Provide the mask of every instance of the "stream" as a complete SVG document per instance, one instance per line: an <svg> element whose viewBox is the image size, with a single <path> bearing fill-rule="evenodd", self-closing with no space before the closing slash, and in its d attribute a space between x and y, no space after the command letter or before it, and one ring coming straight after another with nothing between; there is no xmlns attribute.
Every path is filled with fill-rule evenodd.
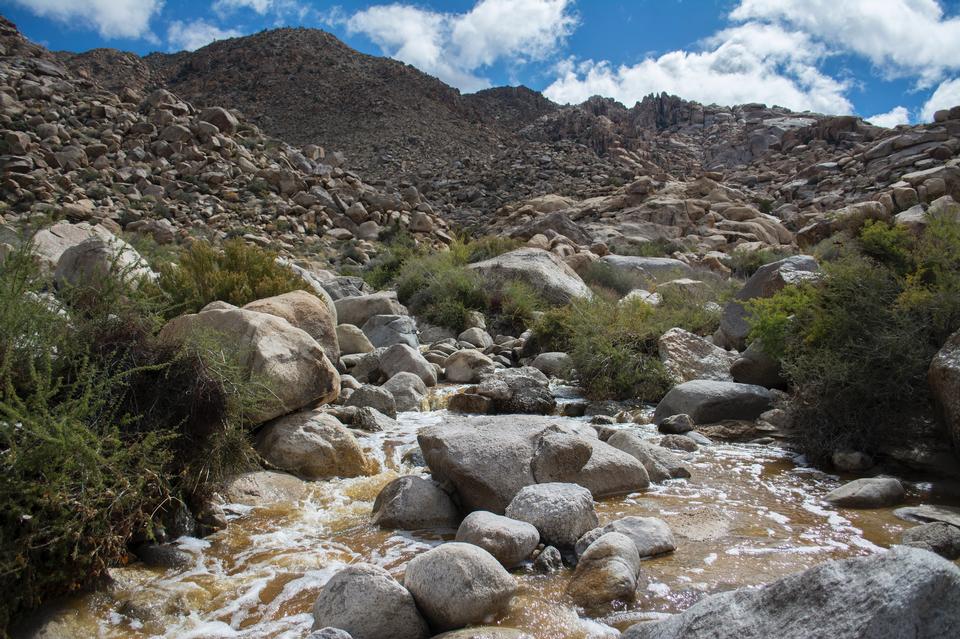
<svg viewBox="0 0 960 639"><path fill-rule="evenodd" d="M424 413L401 413L393 431L357 434L362 446L381 462L382 471L375 476L316 482L304 502L256 509L233 504L228 528L203 539L183 537L175 543L193 556L193 565L178 569L153 569L137 563L111 570L115 583L108 589L81 597L58 612L43 637L211 639L222 637L304 639L313 624L311 606L324 583L345 565L361 561L381 565L401 581L405 563L416 554L453 538L455 531L402 532L381 530L369 524L372 503L382 487L399 475L424 472L401 462L402 453L414 445L419 427L459 419L458 415L438 410ZM796 455L775 445L716 443L685 454L692 479L667 481L644 492L599 501L597 507L601 525L627 515L657 516L669 523L678 541L676 553L643 561L641 585L636 602L598 618L583 617L563 593L573 570L540 576L528 566L514 571L520 587L508 613L494 624L521 629L541 639L611 638L637 621L685 609L705 595L742 586L761 584L828 560L877 552L898 541L902 532L913 525L896 517L891 509L853 511L833 508L822 497L844 482L839 477L797 464ZM652 439L659 436L654 426L625 425ZM586 422L586 418L555 417L556 422Z"/></svg>

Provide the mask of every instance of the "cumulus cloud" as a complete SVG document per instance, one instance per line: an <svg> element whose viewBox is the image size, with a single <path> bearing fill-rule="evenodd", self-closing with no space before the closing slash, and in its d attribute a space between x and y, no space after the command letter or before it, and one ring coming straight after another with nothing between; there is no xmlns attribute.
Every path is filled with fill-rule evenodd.
<svg viewBox="0 0 960 639"><path fill-rule="evenodd" d="M173 50L185 50L192 51L202 47L214 41L243 35L240 31L233 29L222 29L201 19L188 22L177 20L170 23L167 32L167 40Z"/></svg>
<svg viewBox="0 0 960 639"><path fill-rule="evenodd" d="M613 97L629 105L650 93L666 92L706 103L735 104L749 102L776 104L796 110L809 110L833 113L849 113L853 106L845 96L848 84L822 73L816 65L826 54L826 50L800 31L788 31L778 26L749 23L718 32L703 43L703 50L692 52L682 50L672 51L657 57L649 57L636 64L614 67L607 62L576 62L569 60L558 66L559 76L544 92L550 99L562 103L580 102L595 94Z"/></svg>
<svg viewBox="0 0 960 639"><path fill-rule="evenodd" d="M862 55L893 77L919 76L921 86L930 86L950 70L960 68L960 17L946 18L939 2L931 0L742 0L729 16L735 21L760 20L777 22L803 31L839 49Z"/></svg>
<svg viewBox="0 0 960 639"><path fill-rule="evenodd" d="M379 5L357 12L345 21L348 33L366 35L389 56L408 63L465 91L474 91L490 86L490 81L477 72L505 58L513 65L544 59L555 52L576 25L577 17L572 13L570 0L479 0L469 12L457 14L436 12L402 4Z"/></svg>
<svg viewBox="0 0 960 639"><path fill-rule="evenodd" d="M902 106L897 106L888 112L864 118L864 119L877 126L888 128L892 128L904 124L910 124L910 115L908 109Z"/></svg>
<svg viewBox="0 0 960 639"><path fill-rule="evenodd" d="M241 9L249 9L261 15L265 14L274 6L274 0L216 0L213 5L213 9L220 14L227 13Z"/></svg>
<svg viewBox="0 0 960 639"><path fill-rule="evenodd" d="M923 121L932 121L935 111L943 109L947 109L960 104L960 78L948 80L940 84L921 109L921 117Z"/></svg>
<svg viewBox="0 0 960 639"><path fill-rule="evenodd" d="M155 39L149 27L150 20L163 8L164 0L14 0L14 2L26 8L36 15L72 25L81 24L95 29L103 38Z"/></svg>

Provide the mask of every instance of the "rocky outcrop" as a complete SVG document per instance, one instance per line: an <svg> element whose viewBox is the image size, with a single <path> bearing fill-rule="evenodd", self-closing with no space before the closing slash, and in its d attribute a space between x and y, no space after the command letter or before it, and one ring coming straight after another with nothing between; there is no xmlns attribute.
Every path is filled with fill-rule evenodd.
<svg viewBox="0 0 960 639"><path fill-rule="evenodd" d="M934 397L940 409L948 431L953 440L955 450L960 452L960 330L950 337L934 358L929 368L928 377L929 384Z"/></svg>

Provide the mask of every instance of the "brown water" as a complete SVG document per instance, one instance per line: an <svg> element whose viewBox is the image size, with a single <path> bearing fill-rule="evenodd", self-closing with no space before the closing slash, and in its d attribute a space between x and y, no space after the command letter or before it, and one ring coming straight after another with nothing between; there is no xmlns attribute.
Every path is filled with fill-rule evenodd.
<svg viewBox="0 0 960 639"><path fill-rule="evenodd" d="M309 500L277 508L253 510L236 506L229 528L202 540L184 537L177 544L196 558L191 568L175 570L147 569L136 565L112 570L115 583L109 590L83 597L57 616L49 636L64 637L208 639L229 637L303 639L312 625L311 605L325 581L346 564L362 561L381 565L401 579L405 563L413 556L451 537L454 533L382 531L368 524L372 502L380 488L398 475L416 471L399 463L402 452L415 443L415 431L424 425L458 419L445 411L401 414L397 431L365 435L360 442L387 470L373 477L315 483ZM909 524L895 517L890 509L863 511L838 510L824 503L823 496L841 483L841 479L795 464L791 454L772 445L716 444L689 455L690 480L674 480L645 492L599 502L600 523L628 515L658 516L668 521L677 536L677 552L643 562L644 580L636 602L590 617L573 607L564 594L570 571L543 577L528 569L515 571L521 586L508 615L494 623L524 629L542 639L615 637L620 630L643 617L682 610L706 594L741 586L760 584L827 560L877 552L895 542ZM657 436L652 427L638 427L651 437Z"/></svg>

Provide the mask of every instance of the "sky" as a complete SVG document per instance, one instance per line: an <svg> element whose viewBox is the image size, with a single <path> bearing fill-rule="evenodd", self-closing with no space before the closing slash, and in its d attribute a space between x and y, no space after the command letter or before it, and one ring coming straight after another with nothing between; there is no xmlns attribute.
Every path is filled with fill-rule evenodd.
<svg viewBox="0 0 960 639"><path fill-rule="evenodd" d="M304 26L328 30L360 52L397 58L468 93L493 86L523 84L560 103L578 103L596 94L612 97L630 106L650 93L663 91L707 104L727 105L756 102L824 113L860 115L881 126L931 121L936 110L960 104L960 0L474 0L378 2L343 0L0 0L0 13L15 22L27 37L54 50L82 51L98 47L112 47L142 54L196 49L216 40L283 26Z"/></svg>

